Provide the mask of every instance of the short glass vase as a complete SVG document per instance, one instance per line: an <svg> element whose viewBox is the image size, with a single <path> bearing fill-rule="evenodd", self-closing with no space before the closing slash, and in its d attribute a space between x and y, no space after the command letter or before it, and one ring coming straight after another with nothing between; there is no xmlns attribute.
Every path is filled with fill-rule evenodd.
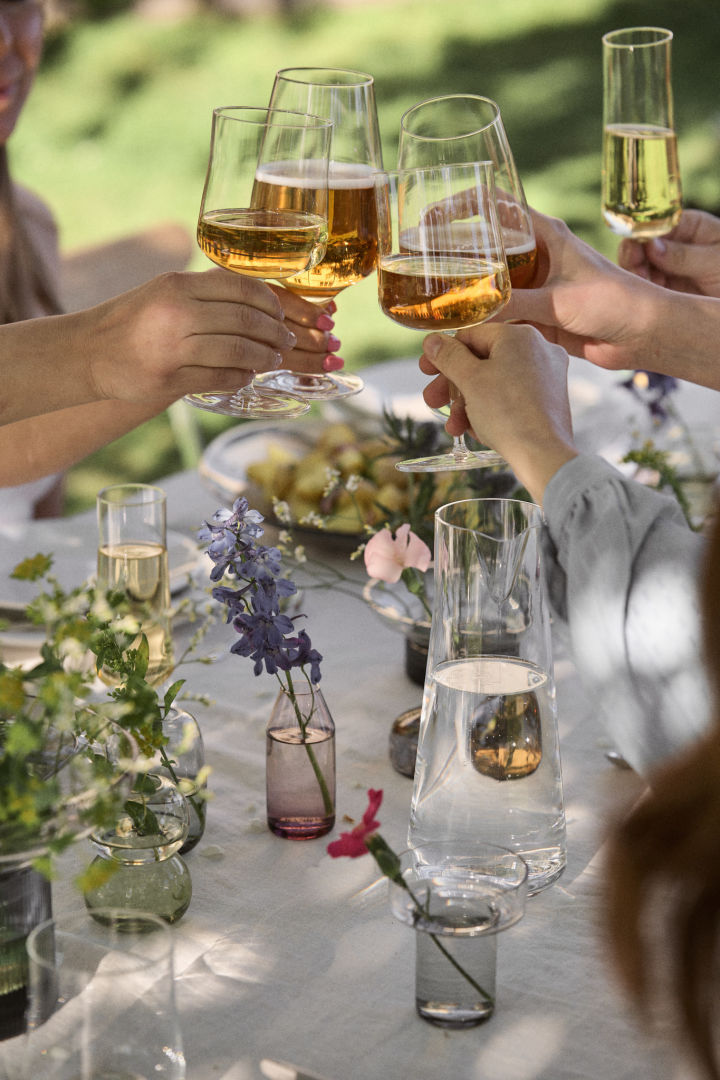
<svg viewBox="0 0 720 1080"><path fill-rule="evenodd" d="M189 818L187 801L180 791L167 777L154 773L139 776L125 803L124 812L112 827L92 834L91 838L98 853L87 872L92 883L84 892L86 908L97 921L102 921L101 909L135 909L154 914L172 925L182 917L190 904L192 889L190 873L179 852L187 837Z"/></svg>
<svg viewBox="0 0 720 1080"><path fill-rule="evenodd" d="M281 690L275 702L266 731L266 797L268 826L273 833L284 838L302 840L319 838L332 830L335 820L336 778L335 761L335 725L321 691L317 685L289 692Z"/></svg>
<svg viewBox="0 0 720 1080"><path fill-rule="evenodd" d="M206 819L205 783L198 784L197 779L205 765L204 745L200 727L195 717L184 708L171 707L162 721L163 734L168 738L158 761L157 772L168 776L178 787L187 800L189 816L188 833L179 853L185 855L194 848L204 834Z"/></svg>
<svg viewBox="0 0 720 1080"><path fill-rule="evenodd" d="M403 885L390 881L390 908L396 918L416 931L415 999L416 1011L422 1019L442 1028L467 1028L483 1023L494 1014L496 994L497 934L518 922L524 913L528 887L528 868L522 857L507 849L482 842L468 843L460 847L450 842L433 842L405 852L400 856Z"/></svg>

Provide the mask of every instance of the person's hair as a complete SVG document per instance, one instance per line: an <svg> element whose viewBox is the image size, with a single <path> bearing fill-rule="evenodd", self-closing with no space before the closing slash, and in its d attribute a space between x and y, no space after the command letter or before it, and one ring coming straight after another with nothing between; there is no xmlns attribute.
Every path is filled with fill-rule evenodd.
<svg viewBox="0 0 720 1080"><path fill-rule="evenodd" d="M61 307L44 262L36 248L32 236L15 204L15 196L8 166L7 148L0 145L0 324L18 321L38 315L38 302L47 314L60 313Z"/></svg>
<svg viewBox="0 0 720 1080"><path fill-rule="evenodd" d="M608 863L608 922L615 963L625 985L647 1019L658 1004L670 1005L689 1045L708 1077L720 1080L720 772L720 511L707 550L702 586L705 655L710 686L714 694L714 721L707 735L679 758L672 761L653 777L650 793L613 832Z"/></svg>

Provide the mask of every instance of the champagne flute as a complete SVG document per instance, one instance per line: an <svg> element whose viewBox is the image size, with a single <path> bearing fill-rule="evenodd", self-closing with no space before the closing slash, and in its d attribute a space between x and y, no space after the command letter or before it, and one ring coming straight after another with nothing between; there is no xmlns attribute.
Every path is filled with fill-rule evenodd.
<svg viewBox="0 0 720 1080"><path fill-rule="evenodd" d="M643 240L666 234L678 223L682 211L682 195L676 136L673 125L673 100L670 74L672 31L655 27L637 27L613 31L603 35L603 123L602 212L606 223L616 235Z"/></svg>
<svg viewBox="0 0 720 1080"><path fill-rule="evenodd" d="M494 197L494 170L491 161L459 165L447 165L379 174L376 180L378 220L378 293L381 310L394 321L413 330L447 332L482 323L497 313L510 298L511 282ZM450 453L400 461L396 466L400 471L425 472L469 469L504 463L502 457L491 450L475 451L468 449L463 436L455 436ZM450 384L451 400L458 396L456 388Z"/></svg>
<svg viewBox="0 0 720 1080"><path fill-rule="evenodd" d="M327 180L331 127L331 121L301 112L240 106L214 109L210 153L197 230L198 245L213 262L233 272L268 280L285 280L322 259L327 241ZM236 390L190 394L183 399L197 408L242 418L293 418L308 411L311 402L261 386L257 375L249 386Z"/></svg>
<svg viewBox="0 0 720 1080"><path fill-rule="evenodd" d="M285 287L311 301L321 304L334 297L343 289L361 281L376 269L377 237L373 174L382 168L382 156L372 76L360 72L329 68L288 68L277 72L270 100L271 107L307 111L329 118L333 123L328 181L328 242L325 256L305 271L287 278L282 283ZM314 400L334 399L354 394L363 388L363 381L356 375L337 372L317 375L282 370L263 374L257 380L260 385L298 393Z"/></svg>
<svg viewBox="0 0 720 1080"><path fill-rule="evenodd" d="M524 192L497 104L489 98L472 94L449 94L421 101L402 116L398 156L398 169L423 168L447 164L459 164L483 160L493 162L495 176L496 202L512 287L523 288L530 286L536 270L537 250L533 227Z"/></svg>

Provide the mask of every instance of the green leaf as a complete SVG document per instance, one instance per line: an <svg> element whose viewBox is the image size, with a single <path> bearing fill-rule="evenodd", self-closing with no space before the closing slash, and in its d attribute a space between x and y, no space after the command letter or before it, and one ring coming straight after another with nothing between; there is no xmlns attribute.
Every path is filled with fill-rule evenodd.
<svg viewBox="0 0 720 1080"><path fill-rule="evenodd" d="M386 877L400 885L405 885L401 872L401 865L400 860L396 853L390 848L381 835L376 833L366 839L366 846L375 859L380 870Z"/></svg>
<svg viewBox="0 0 720 1080"><path fill-rule="evenodd" d="M17 579L32 581L38 580L46 575L49 571L53 562L53 556L40 554L39 553L20 562L11 573L10 577Z"/></svg>

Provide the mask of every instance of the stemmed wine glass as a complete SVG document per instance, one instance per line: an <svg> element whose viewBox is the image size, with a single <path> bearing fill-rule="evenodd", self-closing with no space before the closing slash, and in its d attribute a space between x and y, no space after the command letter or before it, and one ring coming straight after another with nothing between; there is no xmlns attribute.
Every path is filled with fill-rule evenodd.
<svg viewBox="0 0 720 1080"><path fill-rule="evenodd" d="M332 122L325 118L284 110L239 106L214 109L213 114L210 154L197 227L198 245L213 262L234 272L268 280L289 278L313 265L323 257L327 240L327 176ZM249 386L237 390L190 394L184 400L207 411L245 418L292 418L309 411L310 402L260 386L257 375Z"/></svg>
<svg viewBox="0 0 720 1080"><path fill-rule="evenodd" d="M606 223L615 234L645 240L668 233L677 223L682 213L682 195L676 136L673 124L673 99L670 73L672 31L656 27L635 27L610 32L603 36L603 122L602 212Z"/></svg>
<svg viewBox="0 0 720 1080"><path fill-rule="evenodd" d="M392 320L413 330L446 332L479 324L496 314L511 297L510 277L495 202L493 164L485 161L461 165L446 165L381 174L376 179L378 222L378 293L381 310ZM463 436L456 436L450 453L400 461L396 467L402 471L427 472L468 469L503 463L502 457L491 450L470 451ZM457 396L456 387L450 385L451 400Z"/></svg>
<svg viewBox="0 0 720 1080"><path fill-rule="evenodd" d="M496 201L512 287L523 288L531 284L536 269L537 251L533 226L523 189L497 103L486 97L470 94L449 94L425 100L412 107L402 116L398 156L398 169L423 168L448 164L459 164L485 160L494 163Z"/></svg>
<svg viewBox="0 0 720 1080"><path fill-rule="evenodd" d="M382 169L382 155L372 77L361 72L329 68L288 68L277 72L270 100L271 107L306 111L329 118L333 124L328 182L328 242L325 256L306 270L283 280L285 287L311 301L321 304L336 296L340 291L370 275L376 268L377 244L373 173ZM282 370L263 374L257 381L260 385L298 393L313 400L328 400L355 394L364 387L359 376L344 373L304 374Z"/></svg>

